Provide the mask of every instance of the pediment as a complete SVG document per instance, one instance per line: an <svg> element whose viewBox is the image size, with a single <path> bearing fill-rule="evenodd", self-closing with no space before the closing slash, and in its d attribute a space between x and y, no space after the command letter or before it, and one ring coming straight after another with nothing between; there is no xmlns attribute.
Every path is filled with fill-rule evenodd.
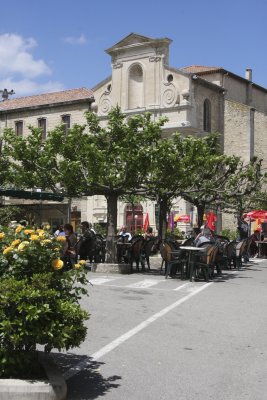
<svg viewBox="0 0 267 400"><path fill-rule="evenodd" d="M144 46L145 44L150 45L164 43L168 45L171 43L171 40L167 38L157 39L155 39L148 37L136 33L132 33L127 36L105 51L109 54L111 54L115 51L119 51L118 50L127 48L135 46Z"/></svg>

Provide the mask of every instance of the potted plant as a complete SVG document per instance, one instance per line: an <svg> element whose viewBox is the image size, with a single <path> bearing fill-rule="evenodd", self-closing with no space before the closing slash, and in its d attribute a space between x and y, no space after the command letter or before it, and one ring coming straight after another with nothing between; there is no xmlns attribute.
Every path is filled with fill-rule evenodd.
<svg viewBox="0 0 267 400"><path fill-rule="evenodd" d="M55 238L51 235L48 225L45 229L31 228L19 225L12 227L0 227L0 378L37 378L43 374L38 359L37 347L43 346L44 352L48 353L53 349L63 350L78 346L86 337L86 329L85 322L89 317L88 313L81 309L79 302L81 295L87 293L83 285L87 282L83 268L83 262L75 264L73 270L65 270L63 262L60 258L62 243L65 239L61 237Z"/></svg>

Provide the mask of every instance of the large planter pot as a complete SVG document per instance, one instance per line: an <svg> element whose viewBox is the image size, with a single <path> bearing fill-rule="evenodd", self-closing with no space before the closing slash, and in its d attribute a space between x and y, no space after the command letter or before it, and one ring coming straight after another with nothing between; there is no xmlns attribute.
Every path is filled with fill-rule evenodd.
<svg viewBox="0 0 267 400"><path fill-rule="evenodd" d="M93 269L92 267L92 272L107 273L111 273L128 274L132 273L130 264L125 264L121 263L121 264L104 263L100 263L98 264L94 264Z"/></svg>
<svg viewBox="0 0 267 400"><path fill-rule="evenodd" d="M66 383L59 370L49 356L45 353L39 352L39 360L45 371L47 378L36 380L4 379L0 379L0 400L66 400L67 388Z"/></svg>

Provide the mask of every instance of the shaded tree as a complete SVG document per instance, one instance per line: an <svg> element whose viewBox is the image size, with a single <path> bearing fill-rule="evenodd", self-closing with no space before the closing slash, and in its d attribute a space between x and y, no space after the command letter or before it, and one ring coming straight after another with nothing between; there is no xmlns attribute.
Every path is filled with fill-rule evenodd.
<svg viewBox="0 0 267 400"><path fill-rule="evenodd" d="M31 127L31 134L25 138L16 136L12 130L7 130L4 135L5 144L4 149L5 155L10 158L11 183L18 187L39 187L63 194L68 197L76 197L96 195L104 195L107 201L107 219L108 225L107 248L107 257L109 262L115 262L115 236L117 228L117 199L123 195L136 193L149 173L155 145L161 138L161 128L165 121L161 119L157 122L152 121L150 114L136 115L125 121L125 117L117 106L109 114L106 128L101 126L99 118L93 113L87 112L87 126L76 125L65 134L64 126L60 126L49 133L46 141L42 141L42 131Z"/></svg>

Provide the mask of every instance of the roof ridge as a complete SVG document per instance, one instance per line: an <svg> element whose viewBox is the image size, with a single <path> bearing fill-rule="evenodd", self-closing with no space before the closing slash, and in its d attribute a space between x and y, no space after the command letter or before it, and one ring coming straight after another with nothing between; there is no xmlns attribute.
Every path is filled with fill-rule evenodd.
<svg viewBox="0 0 267 400"><path fill-rule="evenodd" d="M84 89L91 91L91 89L90 88L82 87L78 87L80 88L66 89L60 91L48 92L46 92L33 95L17 97L8 99L7 101L21 100L26 99L37 97L38 97L56 94L59 93L71 92L72 91ZM1 105L1 101L0 103Z"/></svg>

